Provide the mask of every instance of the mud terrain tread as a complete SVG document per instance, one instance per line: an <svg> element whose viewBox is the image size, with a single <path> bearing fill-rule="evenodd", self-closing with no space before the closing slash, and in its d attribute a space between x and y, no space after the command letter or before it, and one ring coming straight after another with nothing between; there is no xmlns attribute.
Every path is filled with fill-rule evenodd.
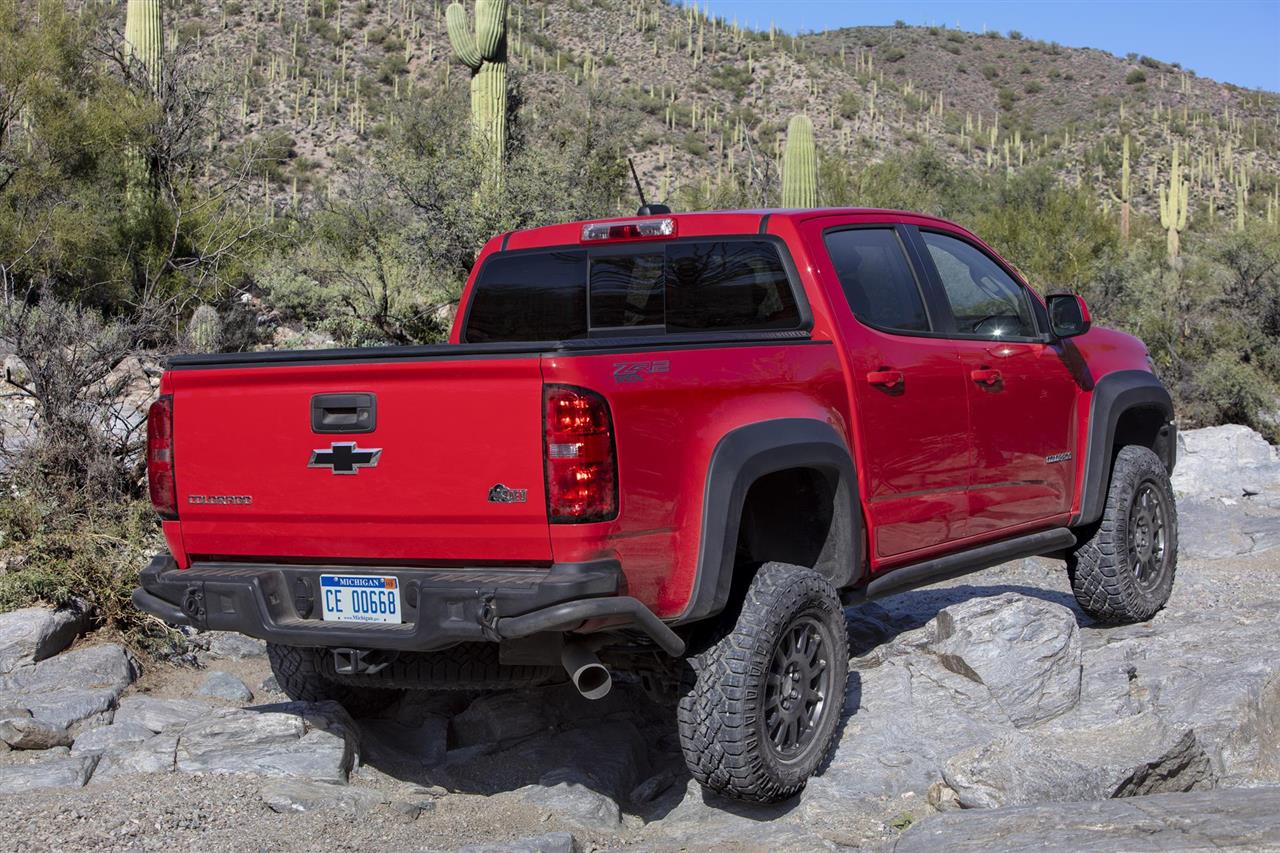
<svg viewBox="0 0 1280 853"><path fill-rule="evenodd" d="M368 716L383 710L400 697L400 691L378 688L359 688L333 682L325 678L318 664L326 656L314 648L288 646L268 643L267 650L273 673L282 691L292 700L316 702L330 700L336 701L355 717Z"/></svg>
<svg viewBox="0 0 1280 853"><path fill-rule="evenodd" d="M770 562L761 567L752 582L735 625L702 652L691 657L677 714L682 749L691 774L705 787L728 797L759 802L777 802L800 791L813 771L822 765L834 744L840 709L825 718L819 737L826 741L806 763L789 768L769 760L756 723L764 693L757 688L761 672L767 670L777 635L797 616L811 614L833 622L836 647L831 650L831 665L836 667L837 694L829 699L842 708L847 672L847 631L836 591L826 579L811 569Z"/></svg>
<svg viewBox="0 0 1280 853"><path fill-rule="evenodd" d="M1163 608L1171 591L1177 556L1177 519L1176 504L1166 469L1156 454L1147 447L1129 445L1122 448L1115 461L1103 516L1095 532L1068 556L1068 570L1074 595L1081 608L1096 621L1107 625L1146 621ZM1140 482L1151 480L1168 497L1167 547L1173 550L1173 560L1160 586L1146 594L1140 589L1127 564L1128 515L1131 503Z"/></svg>
<svg viewBox="0 0 1280 853"><path fill-rule="evenodd" d="M371 675L339 675L334 670L332 655L320 660L320 671L325 679L337 683L355 686L408 689L464 690L501 689L541 685L557 680L565 674L559 666L521 665L500 664L498 644L477 642L461 644L442 651L402 654L384 669Z"/></svg>

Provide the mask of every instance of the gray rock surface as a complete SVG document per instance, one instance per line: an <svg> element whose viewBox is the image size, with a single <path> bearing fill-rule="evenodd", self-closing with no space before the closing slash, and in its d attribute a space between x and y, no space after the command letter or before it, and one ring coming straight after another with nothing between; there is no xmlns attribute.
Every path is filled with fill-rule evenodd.
<svg viewBox="0 0 1280 853"><path fill-rule="evenodd" d="M244 703L251 701L254 697L252 691L237 677L229 673L221 671L211 671L206 677L196 691L198 695L222 699L233 702Z"/></svg>
<svg viewBox="0 0 1280 853"><path fill-rule="evenodd" d="M74 740L65 728L28 716L19 716L0 721L0 739L12 749L29 750L43 750L61 746L70 746Z"/></svg>
<svg viewBox="0 0 1280 853"><path fill-rule="evenodd" d="M1244 426L1226 425L1181 432L1178 441L1178 461L1172 481L1179 508L1179 553L1191 557L1222 558L1258 552L1280 547L1280 449L1269 445L1261 435Z"/></svg>
<svg viewBox="0 0 1280 853"><path fill-rule="evenodd" d="M266 645L264 641L233 632L214 631L208 633L209 645L206 657L215 660L238 660L266 658Z"/></svg>
<svg viewBox="0 0 1280 853"><path fill-rule="evenodd" d="M98 760L97 756L67 756L51 752L39 754L38 760L0 766L0 794L10 794L50 788L83 787L93 772Z"/></svg>
<svg viewBox="0 0 1280 853"><path fill-rule="evenodd" d="M521 788L515 794L524 801L534 806L547 815L569 825L591 830L606 831L616 830L621 822L621 809L616 800L585 785L569 781L558 781L558 776L553 776L544 783Z"/></svg>
<svg viewBox="0 0 1280 853"><path fill-rule="evenodd" d="M221 709L188 724L182 729L177 748L177 770L184 772L255 773L266 776L295 776L333 783L345 783L357 756L358 731L347 713L334 702L316 704L292 703L248 709Z"/></svg>
<svg viewBox="0 0 1280 853"><path fill-rule="evenodd" d="M385 796L372 790L289 778L271 780L263 784L260 791L264 803L273 811L280 813L326 810L339 812L352 817L359 817L388 800Z"/></svg>
<svg viewBox="0 0 1280 853"><path fill-rule="evenodd" d="M134 723L145 727L156 733L183 728L186 724L211 713L213 706L203 700L165 699L142 695L125 697L120 703L115 715L115 723Z"/></svg>
<svg viewBox="0 0 1280 853"><path fill-rule="evenodd" d="M1079 700L1081 680L1081 643L1074 613L1058 605L1012 593L989 598L979 598L946 608L938 614L936 636L932 648L945 668L985 686L993 699L1016 726L1022 727L1055 717L1073 708Z"/></svg>
<svg viewBox="0 0 1280 853"><path fill-rule="evenodd" d="M956 793L959 805L966 808L989 808L1045 802L1079 801L1214 788L1217 781L1216 770L1191 729L1179 734L1168 729L1151 713L1102 727L1030 734L1020 731L952 757L943 767L944 782Z"/></svg>
<svg viewBox="0 0 1280 853"><path fill-rule="evenodd" d="M82 609L64 608L55 610L43 607L29 607L0 614L0 674L6 674L18 667L32 664L50 657L65 649L87 626L87 615Z"/></svg>
<svg viewBox="0 0 1280 853"><path fill-rule="evenodd" d="M92 777L92 784L100 784L126 776L130 776L173 772L176 764L176 754L179 736L171 732L155 735L143 741L121 743L102 752L98 766Z"/></svg>
<svg viewBox="0 0 1280 853"><path fill-rule="evenodd" d="M1280 850L1280 788L1266 787L1179 793L1081 803L1036 805L987 810L962 810L929 818L906 832L889 848L895 853L929 853L944 850L954 853L985 853L997 850L1030 850L1059 853L1123 851L1236 849L1243 850Z"/></svg>
<svg viewBox="0 0 1280 853"><path fill-rule="evenodd" d="M30 665L19 667L0 678L0 706L27 707L35 718L74 731L110 721L119 696L137 675L136 663L121 646L111 644L76 649Z"/></svg>
<svg viewBox="0 0 1280 853"><path fill-rule="evenodd" d="M150 739L156 734L153 730L136 722L118 721L113 724L98 727L87 731L76 737L71 749L72 754L89 753L99 753L112 748L137 744Z"/></svg>

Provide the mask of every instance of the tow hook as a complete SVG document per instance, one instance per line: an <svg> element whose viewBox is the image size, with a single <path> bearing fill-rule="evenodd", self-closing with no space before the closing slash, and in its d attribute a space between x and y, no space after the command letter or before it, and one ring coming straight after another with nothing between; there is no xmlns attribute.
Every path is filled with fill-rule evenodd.
<svg viewBox="0 0 1280 853"><path fill-rule="evenodd" d="M485 640L492 642L498 642L501 638L497 630L498 613L494 594L488 593L483 596L477 618L481 633Z"/></svg>
<svg viewBox="0 0 1280 853"><path fill-rule="evenodd" d="M397 653L380 650L345 648L333 648L335 673L342 675L369 675L377 673L393 662L397 658Z"/></svg>

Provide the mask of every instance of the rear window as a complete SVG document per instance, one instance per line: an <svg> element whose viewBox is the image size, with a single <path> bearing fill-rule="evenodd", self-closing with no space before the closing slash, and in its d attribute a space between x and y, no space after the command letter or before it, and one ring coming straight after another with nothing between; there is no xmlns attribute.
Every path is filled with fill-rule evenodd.
<svg viewBox="0 0 1280 853"><path fill-rule="evenodd" d="M468 342L560 340L610 335L719 331L743 331L798 328L801 318L790 280L775 244L758 239L673 242L664 246L602 247L586 250L555 250L492 255L477 277L463 339Z"/></svg>

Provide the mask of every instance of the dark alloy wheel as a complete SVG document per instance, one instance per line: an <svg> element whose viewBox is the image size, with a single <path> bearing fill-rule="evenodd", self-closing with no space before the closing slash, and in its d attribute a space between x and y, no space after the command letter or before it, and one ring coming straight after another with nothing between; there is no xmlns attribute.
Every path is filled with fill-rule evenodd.
<svg viewBox="0 0 1280 853"><path fill-rule="evenodd" d="M829 665L828 657L833 646L829 627L808 615L797 620L779 639L775 646L765 686L765 712L762 718L769 746L780 761L795 761L813 742L829 698L833 694L832 683L835 668Z"/></svg>
<svg viewBox="0 0 1280 853"><path fill-rule="evenodd" d="M1163 496L1152 482L1144 480L1135 496L1129 515L1129 563L1139 586L1148 591L1157 586L1162 578L1167 558L1166 521L1167 514Z"/></svg>
<svg viewBox="0 0 1280 853"><path fill-rule="evenodd" d="M835 589L820 573L804 567L772 562L758 568L732 625L724 624L714 643L689 658L678 709L680 741L685 760L694 778L709 790L731 797L758 802L775 802L795 795L818 769L834 745L841 716L848 670L848 640L844 613Z"/></svg>
<svg viewBox="0 0 1280 853"><path fill-rule="evenodd" d="M1078 534L1082 540L1068 556L1068 570L1074 595L1083 610L1096 620L1103 623L1145 622L1163 607L1171 594L1177 562L1177 517L1176 506L1167 471L1162 461L1149 448L1132 445L1121 448L1113 465L1107 499L1102 518L1093 529Z"/></svg>

